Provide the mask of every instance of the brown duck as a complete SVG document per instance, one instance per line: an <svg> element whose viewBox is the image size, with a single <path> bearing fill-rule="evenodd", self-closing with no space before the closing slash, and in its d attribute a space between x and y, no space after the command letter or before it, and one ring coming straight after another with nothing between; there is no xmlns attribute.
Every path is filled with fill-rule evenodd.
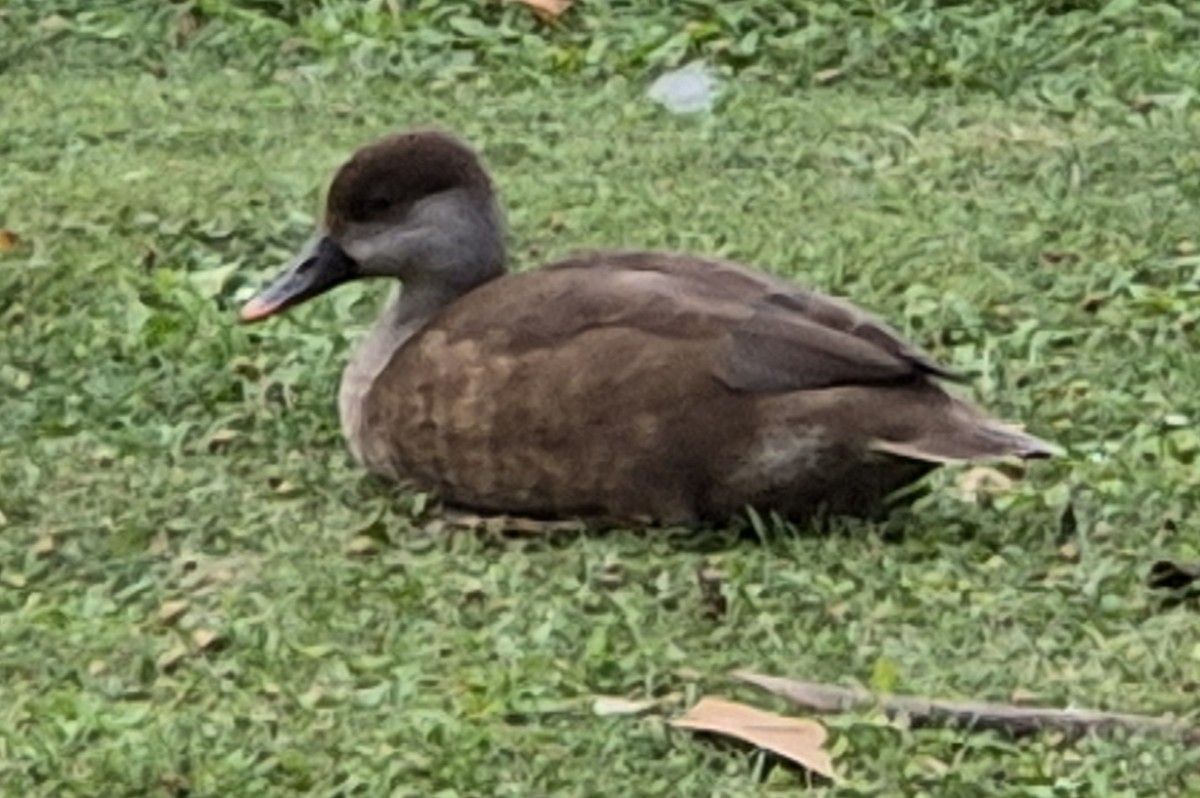
<svg viewBox="0 0 1200 798"><path fill-rule="evenodd" d="M342 428L356 459L378 475L434 491L456 506L517 515L679 523L724 519L748 505L800 519L822 509L836 514L873 515L889 495L943 463L1011 456L1030 458L1051 455L1052 445L990 418L941 389L935 379L953 376L885 325L850 305L743 266L681 254L616 251L579 254L529 273L506 273L503 220L492 183L475 152L457 137L434 129L392 135L362 148L338 171L329 190L322 230L288 270L244 306L240 316L247 322L265 318L356 278L389 277L404 285L351 357L338 394Z"/></svg>

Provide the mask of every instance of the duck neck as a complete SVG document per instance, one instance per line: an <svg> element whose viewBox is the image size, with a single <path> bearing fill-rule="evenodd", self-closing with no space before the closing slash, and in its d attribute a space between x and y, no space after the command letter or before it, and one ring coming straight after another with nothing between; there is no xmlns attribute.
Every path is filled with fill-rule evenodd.
<svg viewBox="0 0 1200 798"><path fill-rule="evenodd" d="M402 334L405 339L422 328L445 307L467 291L443 284L425 283L411 280L403 284L397 297L391 300L372 330L372 334L395 337ZM393 341L398 346L400 341Z"/></svg>
<svg viewBox="0 0 1200 798"><path fill-rule="evenodd" d="M443 285L432 285L409 281L400 290L399 295L390 299L384 309L355 350L344 375L344 381L357 383L364 393L387 363L393 354L445 307L462 294Z"/></svg>
<svg viewBox="0 0 1200 798"><path fill-rule="evenodd" d="M384 310L355 349L343 375L338 397L339 413L344 433L355 456L369 467L375 467L363 441L364 403L372 385L391 360L392 356L433 319L439 312L465 292L445 285L431 285L411 281L403 286L399 296L389 300ZM493 277L503 273L502 266Z"/></svg>

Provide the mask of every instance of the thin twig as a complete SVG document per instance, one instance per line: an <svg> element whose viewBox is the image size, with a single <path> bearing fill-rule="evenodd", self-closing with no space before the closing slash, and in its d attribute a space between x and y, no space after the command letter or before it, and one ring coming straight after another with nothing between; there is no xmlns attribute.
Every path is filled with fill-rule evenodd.
<svg viewBox="0 0 1200 798"><path fill-rule="evenodd" d="M967 701L953 701L872 693L868 691L827 684L798 681L741 670L732 673L733 678L757 686L808 710L820 712L842 712L869 707L879 707L890 717L903 714L915 725L958 724L970 727L1001 731L1015 736L1053 729L1075 736L1121 730L1166 734L1179 737L1189 745L1200 745L1200 728L1172 718L1076 709L1062 709Z"/></svg>

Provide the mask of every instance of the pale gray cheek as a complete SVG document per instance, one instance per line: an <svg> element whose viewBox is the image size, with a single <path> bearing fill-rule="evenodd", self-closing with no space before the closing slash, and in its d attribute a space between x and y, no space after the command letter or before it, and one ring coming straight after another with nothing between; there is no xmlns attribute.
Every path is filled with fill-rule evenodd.
<svg viewBox="0 0 1200 798"><path fill-rule="evenodd" d="M363 237L358 237L343 243L343 249L350 258L357 262L364 271L373 272L383 270L391 260L391 255L388 247L390 236L385 232Z"/></svg>
<svg viewBox="0 0 1200 798"><path fill-rule="evenodd" d="M404 227L389 227L373 232L365 230L354 235L347 236L341 244L347 255L359 264L361 270L364 274L405 278L406 269L425 251L425 242L428 237L423 230Z"/></svg>

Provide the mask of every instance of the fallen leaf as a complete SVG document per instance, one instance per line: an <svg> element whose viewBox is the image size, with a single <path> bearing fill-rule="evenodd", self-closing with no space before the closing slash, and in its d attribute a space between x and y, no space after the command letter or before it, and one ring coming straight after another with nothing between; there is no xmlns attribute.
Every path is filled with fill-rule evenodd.
<svg viewBox="0 0 1200 798"><path fill-rule="evenodd" d="M52 14L39 20L38 27L48 33L58 33L71 27L71 23L64 17L58 14Z"/></svg>
<svg viewBox="0 0 1200 798"><path fill-rule="evenodd" d="M156 663L160 671L169 672L175 669L188 655L188 649L179 643L159 656Z"/></svg>
<svg viewBox="0 0 1200 798"><path fill-rule="evenodd" d="M378 541L367 535L357 535L349 541L346 547L347 553L357 556L363 556L375 552L379 546Z"/></svg>
<svg viewBox="0 0 1200 798"><path fill-rule="evenodd" d="M33 546L33 554L41 559L54 553L56 549L56 543L54 537L48 534L40 535Z"/></svg>
<svg viewBox="0 0 1200 798"><path fill-rule="evenodd" d="M570 6L573 0L509 0L509 2L516 2L529 8L541 19L546 22L555 22Z"/></svg>
<svg viewBox="0 0 1200 798"><path fill-rule="evenodd" d="M594 701L592 707L593 713L599 716L614 716L639 715L657 706L657 702L653 700L633 700L612 696L599 696Z"/></svg>
<svg viewBox="0 0 1200 798"><path fill-rule="evenodd" d="M1017 688L1012 693L1010 699L1014 705L1035 705L1041 702L1041 696L1033 691L1021 688Z"/></svg>
<svg viewBox="0 0 1200 798"><path fill-rule="evenodd" d="M290 481L289 480L269 480L268 483L277 496L288 497L298 495L300 491L299 487Z"/></svg>
<svg viewBox="0 0 1200 798"><path fill-rule="evenodd" d="M224 640L219 633L209 629L196 629L192 634L192 641L198 650L202 651L213 651L223 646Z"/></svg>
<svg viewBox="0 0 1200 798"><path fill-rule="evenodd" d="M671 722L674 727L723 735L735 738L772 752L832 781L836 781L831 755L822 748L828 736L822 723L807 719L791 718L723 699L704 697L683 716Z"/></svg>
<svg viewBox="0 0 1200 798"><path fill-rule="evenodd" d="M488 595L487 591L482 582L477 579L470 579L461 587L460 598L463 603L476 603L484 601Z"/></svg>
<svg viewBox="0 0 1200 798"><path fill-rule="evenodd" d="M20 244L20 237L15 233L6 229L0 228L0 252L6 252L14 249Z"/></svg>
<svg viewBox="0 0 1200 798"><path fill-rule="evenodd" d="M238 431L223 428L212 433L209 437L207 443L207 448L209 452L217 452L224 449L231 443L239 437Z"/></svg>
<svg viewBox="0 0 1200 798"><path fill-rule="evenodd" d="M840 68L829 68L816 71L813 75L813 81L818 85L824 85L829 84L841 78L844 74L844 70Z"/></svg>
<svg viewBox="0 0 1200 798"><path fill-rule="evenodd" d="M189 552L182 552L174 560L174 565L178 572L177 584L180 589L187 592L192 598L219 590L224 586L239 581L244 582L254 577L259 567L258 560L251 555L242 554L225 557L209 557Z"/></svg>
<svg viewBox="0 0 1200 798"><path fill-rule="evenodd" d="M152 538L148 548L148 552L151 556L158 557L162 557L169 553L170 549L170 536L165 530L161 530Z"/></svg>
<svg viewBox="0 0 1200 798"><path fill-rule="evenodd" d="M157 620L162 624L168 626L172 625L182 617L187 612L190 607L190 603L185 600L173 600L163 603L160 607L157 614Z"/></svg>

